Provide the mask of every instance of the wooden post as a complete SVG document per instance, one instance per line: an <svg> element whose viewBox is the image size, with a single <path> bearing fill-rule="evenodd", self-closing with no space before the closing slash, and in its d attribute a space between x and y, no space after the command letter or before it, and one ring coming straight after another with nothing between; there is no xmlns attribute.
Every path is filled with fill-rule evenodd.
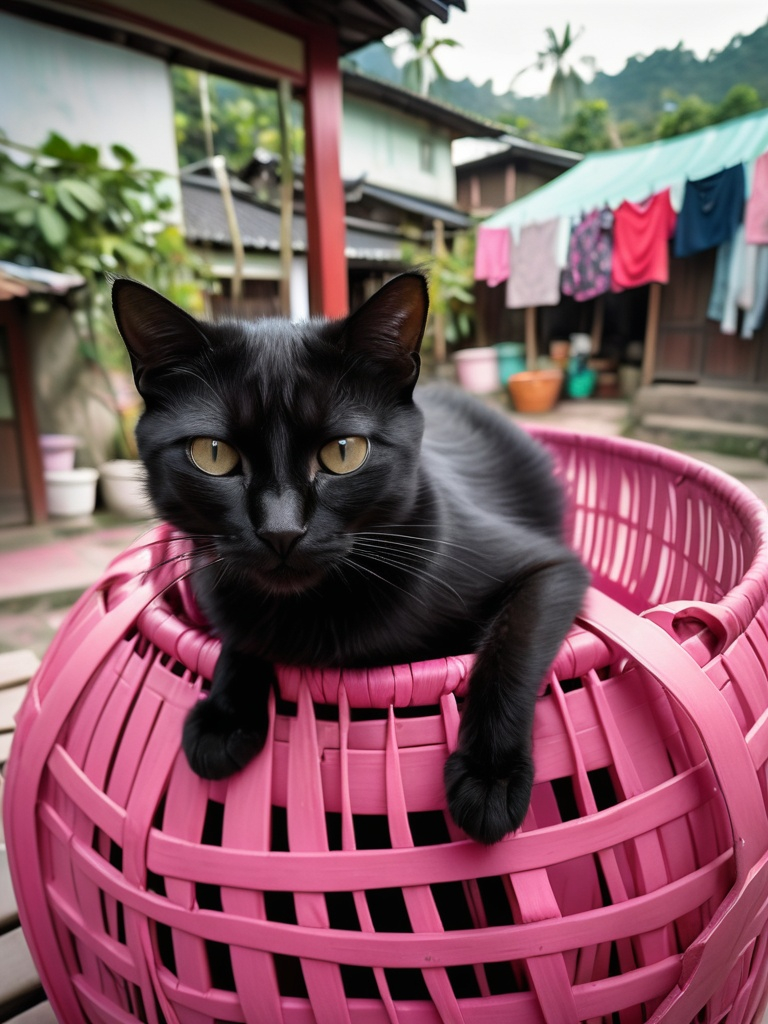
<svg viewBox="0 0 768 1024"><path fill-rule="evenodd" d="M308 244L308 258L310 310L312 314L339 317L348 314L348 283L345 250L345 201L340 164L342 101L341 77L338 64L338 43L335 27L315 25L305 40L307 90L305 102L305 192Z"/></svg>
<svg viewBox="0 0 768 1024"><path fill-rule="evenodd" d="M525 312L525 337L526 359L527 370L534 370L538 358L538 346L536 316L536 307L526 307Z"/></svg>
<svg viewBox="0 0 768 1024"><path fill-rule="evenodd" d="M644 345L641 379L642 386L647 386L652 383L655 373L660 311L661 284L657 282L652 282L649 287L647 318Z"/></svg>
<svg viewBox="0 0 768 1024"><path fill-rule="evenodd" d="M208 76L206 71L200 71L198 74L200 102L206 153L209 160L213 160L215 153L212 124Z"/></svg>

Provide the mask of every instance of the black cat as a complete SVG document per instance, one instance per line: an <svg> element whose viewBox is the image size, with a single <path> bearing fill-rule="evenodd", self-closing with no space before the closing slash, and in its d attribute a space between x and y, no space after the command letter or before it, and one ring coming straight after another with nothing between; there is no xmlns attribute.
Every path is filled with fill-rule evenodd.
<svg viewBox="0 0 768 1024"><path fill-rule="evenodd" d="M251 760L264 744L272 663L371 667L474 651L478 652L462 714L458 747L445 764L449 812L466 833L484 843L494 843L521 824L529 802L533 776L531 733L537 689L580 605L587 582L586 570L561 541L562 498L545 452L510 421L455 389L426 387L414 393L428 305L424 276L410 272L394 279L346 320L293 323L277 319L201 323L144 285L118 278L113 285L113 307L146 408L137 429L139 451L148 469L152 499L162 516L194 539L199 567L193 576L198 602L223 642L210 694L191 711L182 744L192 768L204 778L227 777Z"/></svg>

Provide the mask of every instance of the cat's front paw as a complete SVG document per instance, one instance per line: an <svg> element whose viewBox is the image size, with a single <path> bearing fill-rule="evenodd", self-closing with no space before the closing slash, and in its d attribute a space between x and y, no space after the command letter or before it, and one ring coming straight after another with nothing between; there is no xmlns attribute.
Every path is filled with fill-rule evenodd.
<svg viewBox="0 0 768 1024"><path fill-rule="evenodd" d="M446 761L444 775L449 810L454 821L470 837L486 845L494 844L521 826L529 805L534 775L533 762L528 754L520 752L507 760L504 777L498 777L484 769L460 749L453 752Z"/></svg>
<svg viewBox="0 0 768 1024"><path fill-rule="evenodd" d="M267 726L247 722L231 708L212 696L197 703L188 715L183 728L182 745L191 769L200 776L209 779L220 779L228 777L245 766L262 748L266 739Z"/></svg>

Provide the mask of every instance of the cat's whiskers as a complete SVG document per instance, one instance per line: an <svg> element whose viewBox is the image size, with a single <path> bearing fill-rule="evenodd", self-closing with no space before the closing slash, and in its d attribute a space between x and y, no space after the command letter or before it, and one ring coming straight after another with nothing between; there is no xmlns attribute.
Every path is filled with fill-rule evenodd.
<svg viewBox="0 0 768 1024"><path fill-rule="evenodd" d="M344 564L360 573L362 575L369 575L391 587L407 595L411 600L415 600L425 608L429 607L426 602L416 595L376 572L368 566L362 565L354 561L350 555L346 555L343 560Z"/></svg>
<svg viewBox="0 0 768 1024"><path fill-rule="evenodd" d="M353 535L355 539L355 548L359 547L361 543L374 544L392 552L397 551L401 554L412 553L416 556L422 553L426 555L433 556L430 560L433 564L440 558L448 559L473 571L495 582L502 583L503 581L470 562L465 561L448 552L440 550L439 546L449 546L477 555L476 551L472 548L442 539L437 539L434 543L437 547L428 547L423 538L415 536L380 532L360 532Z"/></svg>
<svg viewBox="0 0 768 1024"><path fill-rule="evenodd" d="M362 558L370 559L397 569L423 581L429 581L441 587L456 597L462 606L466 607L464 600L453 587L439 577L416 564L402 561L402 557L398 558L394 552L387 552L391 557L386 557L382 552L373 548L358 551Z"/></svg>
<svg viewBox="0 0 768 1024"><path fill-rule="evenodd" d="M152 601L165 595L168 591L177 586L182 582L203 569L211 567L224 561L222 557L219 556L213 560L200 565L192 565L189 569L172 579L155 594L154 593ZM180 563L181 559L167 559L166 565L172 564L175 561ZM144 579L151 572L161 566L159 565L153 567L144 574Z"/></svg>

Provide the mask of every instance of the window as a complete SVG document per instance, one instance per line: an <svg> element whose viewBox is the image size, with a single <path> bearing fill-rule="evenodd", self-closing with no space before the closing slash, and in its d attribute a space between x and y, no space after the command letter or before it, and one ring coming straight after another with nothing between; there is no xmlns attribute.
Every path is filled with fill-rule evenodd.
<svg viewBox="0 0 768 1024"><path fill-rule="evenodd" d="M422 138L420 141L420 149L419 158L420 170L427 173L434 173L434 146L431 139Z"/></svg>

